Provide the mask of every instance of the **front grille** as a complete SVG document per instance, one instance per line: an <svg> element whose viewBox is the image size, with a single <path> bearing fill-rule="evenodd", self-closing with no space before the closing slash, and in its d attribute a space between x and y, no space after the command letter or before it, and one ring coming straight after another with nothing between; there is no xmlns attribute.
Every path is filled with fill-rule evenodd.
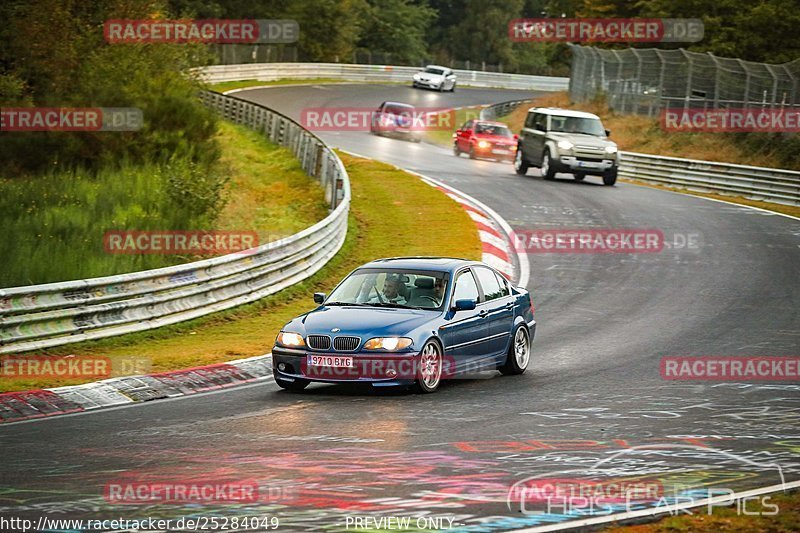
<svg viewBox="0 0 800 533"><path fill-rule="evenodd" d="M326 335L308 335L307 340L308 345L311 349L318 350L329 350L331 345L331 338Z"/></svg>
<svg viewBox="0 0 800 533"><path fill-rule="evenodd" d="M604 148L592 147L590 146L576 145L574 151L575 155L579 158L593 158L602 159L605 153Z"/></svg>
<svg viewBox="0 0 800 533"><path fill-rule="evenodd" d="M361 341L362 340L358 337L345 336L335 337L333 343L335 351L355 351L358 347Z"/></svg>
<svg viewBox="0 0 800 533"><path fill-rule="evenodd" d="M594 162L601 162L602 160L601 158L593 157L580 157L580 156L575 159L579 161Z"/></svg>

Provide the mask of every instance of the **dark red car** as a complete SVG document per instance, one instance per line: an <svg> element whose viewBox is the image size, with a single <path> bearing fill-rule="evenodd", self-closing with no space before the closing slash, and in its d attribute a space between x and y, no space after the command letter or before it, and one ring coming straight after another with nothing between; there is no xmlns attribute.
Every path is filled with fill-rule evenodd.
<svg viewBox="0 0 800 533"><path fill-rule="evenodd" d="M507 161L513 161L515 156L517 143L517 135L513 134L506 124L498 122L479 120L469 120L453 134L454 143L453 148L455 156L460 156L461 153L468 153L471 159L480 158L488 158Z"/></svg>

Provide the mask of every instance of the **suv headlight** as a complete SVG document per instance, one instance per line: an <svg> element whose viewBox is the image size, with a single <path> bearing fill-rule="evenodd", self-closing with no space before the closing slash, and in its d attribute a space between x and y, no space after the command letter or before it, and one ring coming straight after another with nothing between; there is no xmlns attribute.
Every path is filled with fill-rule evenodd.
<svg viewBox="0 0 800 533"><path fill-rule="evenodd" d="M558 148L562 150L567 151L571 150L574 148L574 144L571 142L567 140L559 140L557 144Z"/></svg>
<svg viewBox="0 0 800 533"><path fill-rule="evenodd" d="M281 331L278 335L276 341L279 344L289 347L300 347L305 346L305 343L303 337L297 333L285 332Z"/></svg>
<svg viewBox="0 0 800 533"><path fill-rule="evenodd" d="M609 154L613 154L617 152L618 149L617 146L606 146L605 148L605 152Z"/></svg>
<svg viewBox="0 0 800 533"><path fill-rule="evenodd" d="M371 339L364 344L364 349L369 350L378 350L382 349L388 351L393 351L403 349L409 347L412 343L412 339L400 337L386 337L384 338L375 338Z"/></svg>

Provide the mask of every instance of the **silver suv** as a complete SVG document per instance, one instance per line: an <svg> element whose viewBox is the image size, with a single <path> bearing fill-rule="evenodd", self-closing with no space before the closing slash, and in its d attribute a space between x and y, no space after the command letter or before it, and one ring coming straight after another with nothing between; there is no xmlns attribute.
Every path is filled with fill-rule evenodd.
<svg viewBox="0 0 800 533"><path fill-rule="evenodd" d="M555 108L531 108L528 112L524 126L519 136L514 165L517 174L524 175L531 166L540 167L542 176L548 180L552 180L557 172L572 173L577 181L584 180L586 175L601 175L605 185L615 185L619 163L619 155L617 145L608 139L610 132L605 130L599 117L591 113Z"/></svg>

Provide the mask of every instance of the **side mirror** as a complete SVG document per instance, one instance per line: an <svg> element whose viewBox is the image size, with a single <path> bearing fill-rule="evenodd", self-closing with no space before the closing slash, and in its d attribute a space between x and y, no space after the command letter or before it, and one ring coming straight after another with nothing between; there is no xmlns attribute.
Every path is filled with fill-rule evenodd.
<svg viewBox="0 0 800 533"><path fill-rule="evenodd" d="M474 310L477 304L476 300L472 299L460 299L455 302L454 310L459 311L463 311Z"/></svg>
<svg viewBox="0 0 800 533"><path fill-rule="evenodd" d="M606 136L609 137L611 136L611 131L607 129L605 131Z"/></svg>
<svg viewBox="0 0 800 533"><path fill-rule="evenodd" d="M324 301L326 297L326 293L320 292L316 292L313 296L314 302L318 304L322 304Z"/></svg>
<svg viewBox="0 0 800 533"><path fill-rule="evenodd" d="M474 132L470 129L466 129L468 130L464 130L464 134L467 136L471 136L473 133Z"/></svg>
<svg viewBox="0 0 800 533"><path fill-rule="evenodd" d="M457 134L461 134L462 132L462 130L460 129L458 129L454 132Z"/></svg>
<svg viewBox="0 0 800 533"><path fill-rule="evenodd" d="M514 134L513 136L514 140L518 140L519 139L519 135L518 134Z"/></svg>

